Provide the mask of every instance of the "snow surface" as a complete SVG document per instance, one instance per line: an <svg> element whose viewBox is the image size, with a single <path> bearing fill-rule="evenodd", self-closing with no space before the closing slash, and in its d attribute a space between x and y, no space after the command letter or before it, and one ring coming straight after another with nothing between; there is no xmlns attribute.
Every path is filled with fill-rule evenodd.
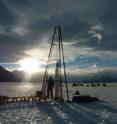
<svg viewBox="0 0 117 124"><path fill-rule="evenodd" d="M117 84L112 84L115 86L109 87L90 87L82 86L72 87L70 83L69 87L70 99L77 89L78 90L79 90L81 94L89 94L93 96L98 96L101 100L100 102L88 103L89 104L82 103L78 104L74 103L64 103L58 104L56 105L50 102L41 102L37 104L36 102L24 103L17 103L4 105L0 105L0 124L117 124L117 92L116 94L117 88ZM35 91L41 88L41 85L34 83L25 82L21 84L15 83L1 83L0 86L0 95L17 96L23 96L25 95L29 96L35 94ZM64 94L65 96L65 92L64 90Z"/></svg>

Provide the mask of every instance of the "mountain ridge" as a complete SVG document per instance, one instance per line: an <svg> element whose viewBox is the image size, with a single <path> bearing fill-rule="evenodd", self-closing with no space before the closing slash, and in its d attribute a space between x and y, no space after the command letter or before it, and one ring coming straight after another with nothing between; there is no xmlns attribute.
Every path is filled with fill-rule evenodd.
<svg viewBox="0 0 117 124"><path fill-rule="evenodd" d="M5 67L0 66L0 82L20 82L22 80L19 78L11 72L4 68Z"/></svg>

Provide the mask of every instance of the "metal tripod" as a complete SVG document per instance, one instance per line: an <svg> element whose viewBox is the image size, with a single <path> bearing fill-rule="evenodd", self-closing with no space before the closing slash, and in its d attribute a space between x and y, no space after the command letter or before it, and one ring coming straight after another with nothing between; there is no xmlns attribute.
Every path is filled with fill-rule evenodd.
<svg viewBox="0 0 117 124"><path fill-rule="evenodd" d="M68 85L66 71L65 61L64 56L63 46L62 39L61 27L62 26L59 25L55 26L53 35L51 44L49 53L47 63L46 69L45 69L43 81L42 88L43 90L44 82L46 81L48 69L49 68L49 64L52 51L53 46L54 46L56 32L58 34L57 37L58 44L59 46L58 45L59 49L59 53L58 51L59 55L58 59L59 65L59 74L60 88L60 97L61 101L63 98L63 94L62 90L63 92L62 85L62 74L61 73L62 67L63 65L63 69L64 75L63 73L66 89L67 101L69 101L69 100Z"/></svg>

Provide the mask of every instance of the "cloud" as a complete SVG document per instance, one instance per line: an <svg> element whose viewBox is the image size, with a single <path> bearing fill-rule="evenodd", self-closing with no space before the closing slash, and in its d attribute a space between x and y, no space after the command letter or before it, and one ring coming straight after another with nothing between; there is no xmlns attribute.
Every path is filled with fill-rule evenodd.
<svg viewBox="0 0 117 124"><path fill-rule="evenodd" d="M20 25L19 25L14 27L11 29L11 31L12 33L17 35L22 36L29 34L28 28L27 30L24 26Z"/></svg>
<svg viewBox="0 0 117 124"><path fill-rule="evenodd" d="M97 33L95 34L94 34L91 36L98 39L98 41L101 41L103 38L101 34Z"/></svg>
<svg viewBox="0 0 117 124"><path fill-rule="evenodd" d="M103 37L101 33L103 31L103 27L99 24L96 25L92 26L91 25L91 30L87 32L92 36L92 37L97 39L99 43L103 38Z"/></svg>
<svg viewBox="0 0 117 124"><path fill-rule="evenodd" d="M14 0L1 0L0 3L0 58L0 62L17 62L25 57L38 56L39 59L43 60L47 57L52 36L54 25L58 24L62 25L62 29L64 45L65 49L65 56L68 63L74 63L79 56L91 57L92 55L93 57L97 56L101 58L113 58L113 60L116 60L117 42L116 43L117 38L116 34L117 30L116 1L94 0L84 0L80 1L80 0L75 1L61 0L57 1L57 0L48 1L44 0L43 1L39 0L22 0L18 1Z"/></svg>
<svg viewBox="0 0 117 124"><path fill-rule="evenodd" d="M5 29L1 24L0 26L0 33L1 35L5 34Z"/></svg>
<svg viewBox="0 0 117 124"><path fill-rule="evenodd" d="M96 31L102 31L103 30L103 26L102 28L101 24L96 24L98 25L91 26L91 30Z"/></svg>
<svg viewBox="0 0 117 124"><path fill-rule="evenodd" d="M97 66L98 65L94 64L90 67L92 68L96 68Z"/></svg>

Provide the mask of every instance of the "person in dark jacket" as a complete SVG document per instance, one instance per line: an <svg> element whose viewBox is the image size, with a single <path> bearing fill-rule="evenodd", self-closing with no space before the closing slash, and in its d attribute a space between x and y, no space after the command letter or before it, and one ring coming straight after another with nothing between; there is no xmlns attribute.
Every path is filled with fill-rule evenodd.
<svg viewBox="0 0 117 124"><path fill-rule="evenodd" d="M48 80L47 95L48 99L50 96L51 93L51 97L53 100L53 94L54 82L53 78L50 76Z"/></svg>

